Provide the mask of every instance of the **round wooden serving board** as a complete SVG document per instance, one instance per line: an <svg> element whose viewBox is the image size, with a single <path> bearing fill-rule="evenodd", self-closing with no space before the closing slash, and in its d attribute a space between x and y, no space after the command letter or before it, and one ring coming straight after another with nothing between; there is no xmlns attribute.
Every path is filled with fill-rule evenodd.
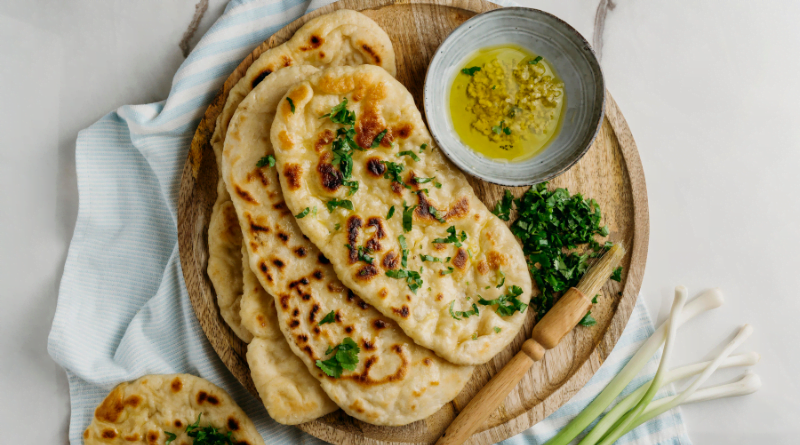
<svg viewBox="0 0 800 445"><path fill-rule="evenodd" d="M634 306L644 273L649 233L649 219L645 182L639 155L626 122L613 99L606 94L605 119L592 148L576 165L550 183L550 187L565 187L572 193L581 193L598 201L610 230L609 240L623 242L628 251L623 261L624 270L621 284L610 280L592 311L598 323L592 327L577 327L541 361L537 362L501 406L470 440L471 444L491 444L510 437L534 425L568 401L589 379L609 355L625 326ZM452 30L472 16L499 7L481 0L343 0L315 11L289 24L255 49L236 69L226 81L222 91L209 107L195 134L183 173L179 199L178 220L180 256L187 288L198 319L210 342L223 361L240 382L257 397L245 357L246 345L235 336L220 316L214 291L207 275L207 229L216 194L217 172L214 154L209 142L215 123L229 91L261 53L288 40L299 27L312 18L342 8L359 10L377 22L390 35L396 54L398 79L410 90L422 111L422 89L427 66L437 47ZM380 427L357 421L340 411L297 427L326 441L339 444L433 443L467 402L517 351L532 329L534 311L528 311L528 320L514 342L487 364L477 367L471 380L455 400L427 419L402 427ZM478 196L492 209L505 188L469 178ZM518 197L525 188L510 189Z"/></svg>

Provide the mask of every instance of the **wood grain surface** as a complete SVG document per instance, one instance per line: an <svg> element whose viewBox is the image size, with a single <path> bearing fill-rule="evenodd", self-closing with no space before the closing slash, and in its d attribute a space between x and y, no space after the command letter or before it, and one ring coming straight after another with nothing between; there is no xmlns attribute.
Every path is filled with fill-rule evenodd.
<svg viewBox="0 0 800 445"><path fill-rule="evenodd" d="M603 211L604 221L610 228L610 241L623 241L628 251L622 263L624 270L622 283L609 281L592 312L598 323L591 327L577 327L528 372L499 408L467 443L490 444L506 439L534 425L568 401L601 366L619 338L634 307L644 273L649 234L649 220L646 188L640 158L628 126L612 97L607 93L604 122L592 147L576 165L550 183L550 187L566 187L571 192L597 199ZM257 396L245 357L246 345L237 338L221 318L213 288L206 273L208 256L207 231L212 208L216 198L217 170L213 151L209 142L215 123L230 90L261 53L288 40L299 27L312 18L342 8L360 10L384 28L391 38L397 58L397 77L413 95L418 107L422 111L422 89L427 66L437 47L452 30L475 14L497 8L494 4L478 0L342 0L315 11L291 23L256 48L227 79L222 90L209 107L197 130L184 168L179 198L178 219L179 245L183 273L194 310L210 343L233 374L251 393ZM402 427L373 426L349 417L340 410L322 418L297 426L324 441L341 444L433 443L459 411L486 382L513 357L531 331L535 311L528 311L528 319L514 342L487 364L477 367L470 381L455 400L427 419ZM491 210L505 189L470 177L470 182L478 195ZM510 188L517 197L527 188Z"/></svg>

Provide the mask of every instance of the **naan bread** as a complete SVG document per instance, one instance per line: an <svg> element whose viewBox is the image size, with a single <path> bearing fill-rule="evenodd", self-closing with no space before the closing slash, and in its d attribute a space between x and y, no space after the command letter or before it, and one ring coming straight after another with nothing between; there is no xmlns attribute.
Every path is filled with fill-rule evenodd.
<svg viewBox="0 0 800 445"><path fill-rule="evenodd" d="M293 425L313 420L338 409L337 405L332 401L322 389L319 381L311 375L304 362L294 355L280 329L273 297L264 290L249 265L249 257L244 246L241 246L242 254L243 288L241 302L240 319L242 324L255 338L250 342L246 356L254 383L268 412L273 419L280 423ZM265 87L269 88L273 81L280 78L301 80L318 70L309 66L300 66L287 69L285 74L265 81ZM241 235L241 230L237 219L231 227ZM227 202L233 207L232 201Z"/></svg>
<svg viewBox="0 0 800 445"><path fill-rule="evenodd" d="M383 29L367 16L355 11L342 9L313 19L298 29L292 38L283 44L264 52L247 70L245 74L230 91L222 112L218 117L211 143L219 164L222 150L229 123L238 106L251 90L272 73L289 66L310 65L318 68L332 66L371 64L381 67L393 76L396 74L395 57L390 39Z"/></svg>
<svg viewBox="0 0 800 445"><path fill-rule="evenodd" d="M229 198L221 200L219 196L213 208L208 231L208 245L209 251L208 274L217 294L217 301L221 315L234 333L242 340L248 343L252 340L253 336L242 324L240 313L240 305L243 293L242 246L242 233L238 225L238 220L232 203Z"/></svg>
<svg viewBox="0 0 800 445"><path fill-rule="evenodd" d="M485 363L514 339L526 316L518 311L506 317L496 314L497 305L479 305L480 296L489 301L509 293L514 285L521 288L518 305L529 303L532 283L522 251L510 230L480 202L464 176L435 148L409 91L383 70L368 66L328 68L287 92L297 108L293 114L286 101L280 103L271 132L283 194L290 211L295 214L306 208L317 208L317 216L297 220L304 234L330 259L340 280L368 303L393 320L417 343L433 350L440 356L456 364L476 364ZM350 197L337 166L332 166L331 140L341 126L322 116L346 99L348 108L356 114L354 141L367 150L353 150L352 179L361 187ZM401 269L420 273L421 287L412 290L413 280L392 278L385 273ZM405 168L399 175L408 188L384 176L391 174L391 167L381 161L397 163ZM404 203L415 207L411 232L403 231ZM329 211L325 204L334 199L351 200L354 211L339 207ZM407 267L402 266L399 236L404 236L408 247ZM434 239L447 239L451 225L456 229L458 243L434 243ZM365 262L357 248L369 248L375 264ZM477 306L480 315L451 315L451 311L468 311ZM382 132L384 136L376 148L368 149ZM415 178L436 178L423 183L416 183ZM392 218L386 219L391 207L396 209ZM405 151L413 152L414 156L399 154ZM241 207L236 207L241 220Z"/></svg>
<svg viewBox="0 0 800 445"><path fill-rule="evenodd" d="M232 441L237 444L264 445L263 441L250 419L225 391L204 379L188 374L171 374L167 375L147 375L132 382L122 383L115 387L96 409L91 423L83 435L85 445L107 444L163 444L167 439L166 432L174 434L178 437L171 443L175 445L191 445L195 440L186 434L186 427L195 423L200 415L200 427L213 426L223 433L232 432Z"/></svg>
<svg viewBox="0 0 800 445"><path fill-rule="evenodd" d="M264 404L272 418L282 424L294 425L310 421L335 411L339 408L321 388L320 382L310 374L304 363L293 353L285 339L276 326L275 329L280 337L276 338L263 338L255 337L248 346L247 359L251 372L251 376Z"/></svg>
<svg viewBox="0 0 800 445"><path fill-rule="evenodd" d="M279 324L291 349L303 362L332 400L351 416L375 425L404 425L429 416L455 397L472 374L472 367L453 365L414 343L398 326L365 303L341 284L329 262L302 233L284 203L276 169L256 166L259 159L272 153L269 130L276 108L289 103L283 99L284 93L302 77L288 69L273 74L241 103L231 123L223 154L222 172L237 210L249 255L251 267L266 290L278 299L276 307ZM348 336L360 347L359 361L354 371L344 371L340 378L329 377L316 365L316 361L330 359L327 348L337 346ZM321 324L322 319L333 311L333 322Z"/></svg>
<svg viewBox="0 0 800 445"><path fill-rule="evenodd" d="M218 117L211 143L219 166L225 137L230 120L239 104L254 87L272 73L289 66L308 65L319 67L345 65L375 64L395 75L395 58L391 43L383 29L365 15L351 10L339 10L311 20L299 29L289 41L265 52L249 67L245 74L230 91L222 111ZM220 177L209 229L209 250L208 273L217 294L218 304L223 318L239 338L248 343L253 336L243 328L238 314L242 291L242 260L238 257L241 247L241 235L237 239L232 232L240 230L234 220L229 219L229 213L232 209L230 198L224 183Z"/></svg>

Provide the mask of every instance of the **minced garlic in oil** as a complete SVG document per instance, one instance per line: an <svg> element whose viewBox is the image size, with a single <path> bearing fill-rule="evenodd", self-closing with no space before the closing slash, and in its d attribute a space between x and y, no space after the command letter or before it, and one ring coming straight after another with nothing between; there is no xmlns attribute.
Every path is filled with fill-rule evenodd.
<svg viewBox="0 0 800 445"><path fill-rule="evenodd" d="M546 60L517 45L503 45L481 49L472 56L456 76L450 92L450 113L455 129L464 143L490 159L514 162L529 159L542 151L558 132L565 107L564 86Z"/></svg>

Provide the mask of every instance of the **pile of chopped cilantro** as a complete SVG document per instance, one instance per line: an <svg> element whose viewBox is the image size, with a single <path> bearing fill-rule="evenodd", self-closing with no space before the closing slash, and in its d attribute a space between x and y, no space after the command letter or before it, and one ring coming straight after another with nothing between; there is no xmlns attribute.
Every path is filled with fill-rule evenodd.
<svg viewBox="0 0 800 445"><path fill-rule="evenodd" d="M609 241L602 245L595 240L597 235L604 237L608 235L608 227L600 225L602 215L598 203L593 199L585 200L581 194L572 195L564 188L547 191L547 183L542 183L532 187L519 198L512 201L519 215L511 226L512 232L521 240L531 273L540 291L539 295L532 298L531 302L536 308L539 319L552 307L559 295L571 287L576 286L589 267L588 260L601 255L613 245ZM501 219L507 219L512 207L510 194L507 194L494 211ZM585 246L580 252L576 251L579 246ZM584 325L592 322L586 319Z"/></svg>
<svg viewBox="0 0 800 445"><path fill-rule="evenodd" d="M345 337L341 344L334 347L328 347L325 355L334 355L330 359L324 360L316 360L316 366L318 367L330 377L339 378L344 369L352 371L356 369L356 365L359 361L358 356L360 349L354 340L349 337Z"/></svg>

